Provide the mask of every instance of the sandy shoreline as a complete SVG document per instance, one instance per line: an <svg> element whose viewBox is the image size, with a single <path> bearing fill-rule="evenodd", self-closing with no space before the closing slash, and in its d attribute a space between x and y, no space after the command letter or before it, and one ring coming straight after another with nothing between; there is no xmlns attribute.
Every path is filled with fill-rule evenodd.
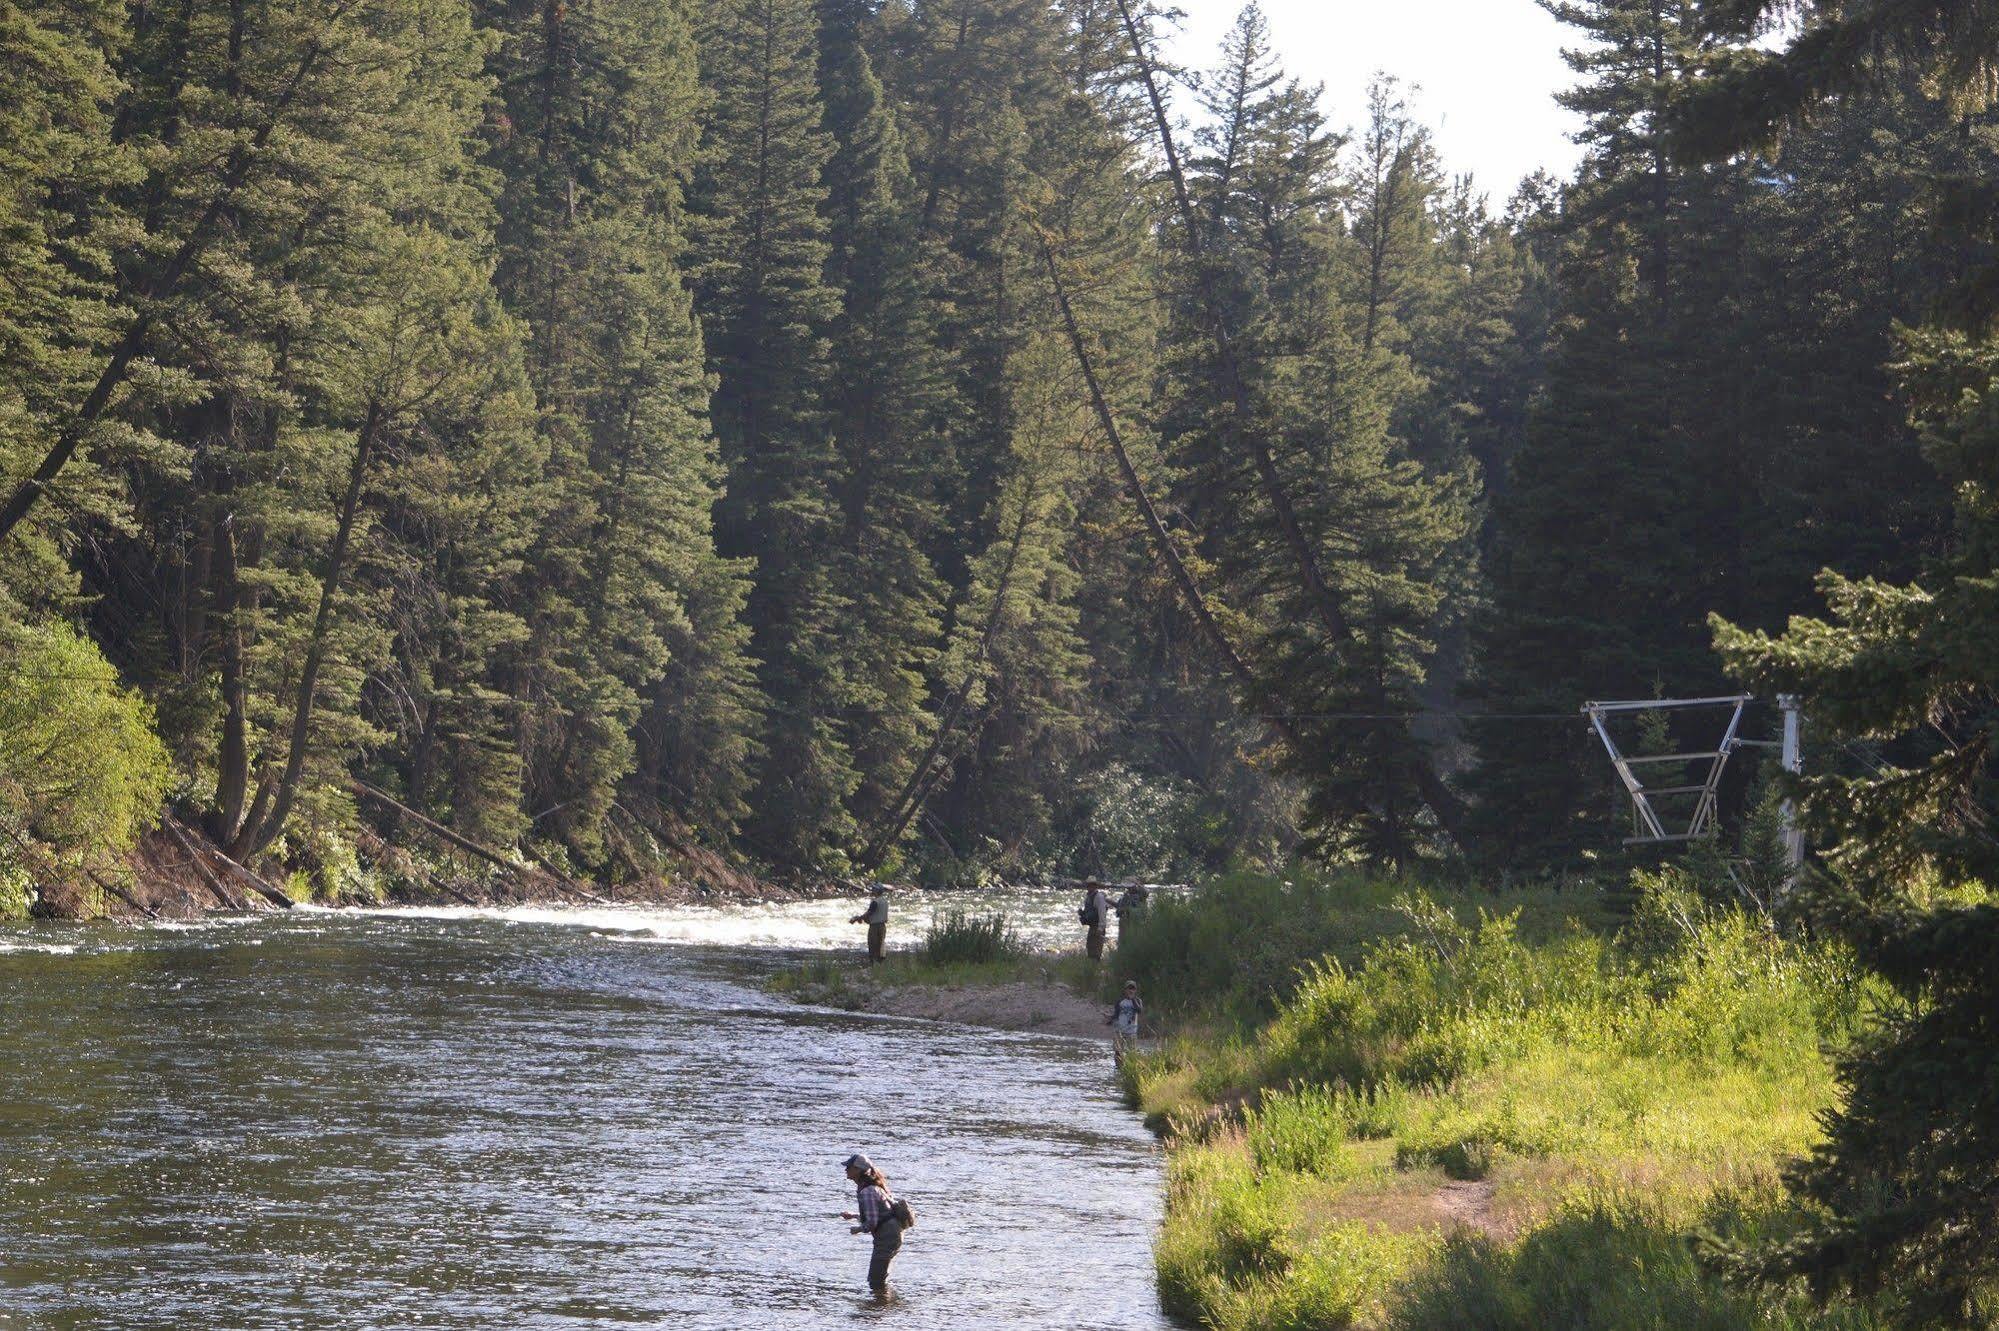
<svg viewBox="0 0 1999 1331"><path fill-rule="evenodd" d="M1052 974L990 983L882 983L872 973L856 965L833 984L807 984L784 990L794 1000L870 1013L1018 1031L1038 1032L1109 1042L1112 1032L1106 1021L1108 1006L1082 994Z"/></svg>
<svg viewBox="0 0 1999 1331"><path fill-rule="evenodd" d="M1106 1009L1058 982L1051 981L966 986L908 985L853 991L863 997L862 1010L885 1014L1022 1031L1032 1031L1108 1041L1112 1031L1105 1021Z"/></svg>

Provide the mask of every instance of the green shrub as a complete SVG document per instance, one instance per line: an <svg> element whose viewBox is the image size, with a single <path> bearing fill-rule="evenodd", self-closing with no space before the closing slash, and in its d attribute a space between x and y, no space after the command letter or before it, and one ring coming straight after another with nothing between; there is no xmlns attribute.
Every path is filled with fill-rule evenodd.
<svg viewBox="0 0 1999 1331"><path fill-rule="evenodd" d="M1006 917L998 913L975 913L959 907L934 915L925 936L924 953L926 961L933 965L987 964L1018 959L1027 955L1027 949Z"/></svg>
<svg viewBox="0 0 1999 1331"><path fill-rule="evenodd" d="M1867 1331L1879 1324L1867 1309L1849 1305L1827 1309L1811 1307L1801 1298L1730 1289L1700 1265L1683 1217L1632 1199L1599 1196L1582 1198L1509 1249L1477 1237L1460 1237L1446 1244L1409 1282L1395 1303L1389 1325L1399 1331L1541 1331L1552 1326L1578 1331L1629 1331L1638 1327L1689 1331Z"/></svg>
<svg viewBox="0 0 1999 1331"><path fill-rule="evenodd" d="M24 866L9 864L4 851L0 851L0 921L26 919L36 903L32 880Z"/></svg>
<svg viewBox="0 0 1999 1331"><path fill-rule="evenodd" d="M1243 1134L1257 1168L1265 1172L1284 1171L1332 1179L1350 1172L1350 1154L1346 1146L1348 1121L1340 1095L1313 1087L1266 1095L1258 1106L1244 1111Z"/></svg>
<svg viewBox="0 0 1999 1331"><path fill-rule="evenodd" d="M0 626L0 829L0 872L24 870L38 880L52 867L60 874L79 869L89 860L121 857L155 820L172 776L168 756L155 732L152 710L140 696L119 686L115 672L92 644L63 624ZM33 843L35 851L23 853L14 836Z"/></svg>
<svg viewBox="0 0 1999 1331"><path fill-rule="evenodd" d="M1377 936L1306 965L1254 1034L1225 1022L1214 1039L1184 1038L1126 1071L1147 1112L1183 1129L1160 1249L1162 1287L1206 1327L1229 1329L1379 1325L1432 1328L1691 1328L1695 1331L1872 1327L1871 1313L1852 1305L1814 1313L1787 1293L1745 1293L1725 1285L1696 1260L1694 1234L1783 1233L1778 1165L1814 1145L1836 1090L1824 1049L1849 1039L1879 998L1842 949L1783 936L1758 912L1695 891L1671 873L1641 876L1625 930L1555 926L1539 910L1492 914L1471 897L1371 896ZM1447 1221L1422 1170L1495 1185L1479 1194L1499 1225L1525 1227L1519 1240L1441 1235ZM1191 902L1166 917L1190 941L1207 916ZM1325 938L1347 926L1300 922L1297 931ZM1253 1106L1233 1119L1208 1107L1245 1101ZM1768 1191L1749 1203L1727 1199L1742 1186Z"/></svg>
<svg viewBox="0 0 1999 1331"><path fill-rule="evenodd" d="M1217 1016L1245 1024L1267 1020L1327 958L1358 964L1384 939L1411 936L1461 915L1476 919L1480 906L1498 900L1489 894L1464 891L1438 897L1425 915L1411 916L1409 884L1386 876L1344 870L1302 872L1289 878L1246 872L1223 875L1190 894L1156 893L1145 912L1128 922L1118 944L1118 978L1137 978L1154 1010ZM1508 896L1522 934L1537 939L1560 933L1577 913L1593 914L1595 898L1549 891Z"/></svg>

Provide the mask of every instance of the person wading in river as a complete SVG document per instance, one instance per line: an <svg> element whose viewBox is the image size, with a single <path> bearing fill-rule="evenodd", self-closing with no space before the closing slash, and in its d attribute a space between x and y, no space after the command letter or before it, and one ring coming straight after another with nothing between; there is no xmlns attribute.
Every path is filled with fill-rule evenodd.
<svg viewBox="0 0 1999 1331"><path fill-rule="evenodd" d="M1113 1027L1114 1062L1121 1064L1126 1054L1137 1050L1139 1027L1144 1005L1139 996L1139 986L1135 980L1128 980L1124 985L1122 995L1105 1021Z"/></svg>
<svg viewBox="0 0 1999 1331"><path fill-rule="evenodd" d="M1091 879L1086 882L1084 901L1078 912L1079 921L1086 927L1086 949L1091 960L1098 961L1102 956L1110 904L1101 882Z"/></svg>
<svg viewBox="0 0 1999 1331"><path fill-rule="evenodd" d="M868 1271L868 1285L878 1300L888 1297L887 1281L890 1264L901 1248L904 1226L886 1178L865 1155L853 1154L844 1164L846 1176L857 1188L857 1211L841 1213L843 1219L856 1222L850 1232L857 1234L866 1233L872 1237L872 1253Z"/></svg>
<svg viewBox="0 0 1999 1331"><path fill-rule="evenodd" d="M888 922L887 884L876 882L871 889L871 899L863 912L850 919L849 923L865 923L867 927L867 952L870 965L881 963L884 957L886 930Z"/></svg>

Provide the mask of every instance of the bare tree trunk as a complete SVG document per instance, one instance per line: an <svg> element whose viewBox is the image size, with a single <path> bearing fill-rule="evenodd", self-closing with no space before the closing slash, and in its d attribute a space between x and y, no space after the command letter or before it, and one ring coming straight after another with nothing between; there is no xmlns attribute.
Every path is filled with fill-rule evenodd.
<svg viewBox="0 0 1999 1331"><path fill-rule="evenodd" d="M930 744L890 806L885 810L878 829L867 842L856 865L864 873L872 870L900 837L925 800L932 783L927 774L940 762L945 744L959 722L982 670L1002 619L1012 579L1032 511L1032 492L1020 511L974 658L948 703Z"/></svg>
<svg viewBox="0 0 1999 1331"><path fill-rule="evenodd" d="M221 686L225 708L219 746L216 803L209 831L217 843L231 843L242 828L249 773L247 697L244 652L244 631L241 619L242 600L233 520L226 516L215 522L214 611L221 630Z"/></svg>

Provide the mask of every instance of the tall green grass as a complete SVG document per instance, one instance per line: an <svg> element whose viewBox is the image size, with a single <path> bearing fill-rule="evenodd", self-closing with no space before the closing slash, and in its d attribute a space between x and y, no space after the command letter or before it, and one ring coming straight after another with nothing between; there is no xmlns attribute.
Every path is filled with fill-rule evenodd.
<svg viewBox="0 0 1999 1331"><path fill-rule="evenodd" d="M1269 1018L1302 981L1308 969L1329 958L1352 964L1378 942L1422 927L1404 909L1413 885L1355 871L1303 873L1285 879L1251 872L1224 876L1189 894L1155 894L1147 909L1124 924L1115 956L1115 984L1128 977L1140 980L1150 1007L1248 1024ZM1507 908L1518 913L1522 936L1539 939L1566 929L1571 921L1604 919L1599 897L1589 892L1543 889L1504 897ZM1442 896L1467 912L1502 900L1485 892L1461 890Z"/></svg>
<svg viewBox="0 0 1999 1331"><path fill-rule="evenodd" d="M1394 884L1334 879L1305 886L1244 882L1158 913L1118 969L1145 980L1150 1000L1176 980L1231 1015L1209 1034L1127 1063L1126 1079L1138 1103L1177 1133L1158 1260L1163 1296L1174 1309L1211 1327L1665 1328L1870 1327L1866 1308L1811 1309L1800 1297L1730 1289L1697 1262L1695 1236L1782 1226L1790 1213L1777 1166L1813 1144L1836 1091L1824 1050L1850 1038L1875 996L1845 953L1780 937L1764 921L1712 903L1668 873L1640 882L1634 918L1614 934L1590 906L1564 919L1546 898L1503 912L1480 894L1425 895ZM1206 951L1260 954L1268 997L1207 967ZM1311 944L1242 936L1272 931L1282 903L1311 909L1286 930ZM1325 955L1280 963L1280 950L1328 943ZM1473 1209L1468 1229L1453 1234L1453 1202Z"/></svg>
<svg viewBox="0 0 1999 1331"><path fill-rule="evenodd" d="M923 954L926 961L935 966L982 965L1015 960L1025 957L1028 951L1014 927L1002 913L976 913L960 907L935 913L926 931Z"/></svg>

